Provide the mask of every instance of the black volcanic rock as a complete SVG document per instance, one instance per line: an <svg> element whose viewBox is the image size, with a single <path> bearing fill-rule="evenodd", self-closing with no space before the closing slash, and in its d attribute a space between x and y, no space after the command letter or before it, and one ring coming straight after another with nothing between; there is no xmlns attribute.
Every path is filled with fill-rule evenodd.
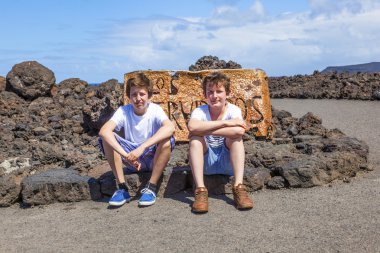
<svg viewBox="0 0 380 253"><path fill-rule="evenodd" d="M232 61L228 61L227 63L223 60L219 60L219 58L215 56L204 56L197 60L195 64L190 66L189 69L191 71L198 71L212 69L242 69L241 65L237 63Z"/></svg>
<svg viewBox="0 0 380 253"><path fill-rule="evenodd" d="M79 175L75 170L57 168L28 177L23 180L21 195L24 204L29 206L34 205L48 204L56 202L74 202L84 200L96 200L101 198L100 187L97 181L91 177Z"/></svg>
<svg viewBox="0 0 380 253"><path fill-rule="evenodd" d="M15 65L12 69L7 75L6 80L6 90L14 92L25 99L32 100L38 97L50 95L50 91L55 83L55 77L53 72L49 69L35 61L27 61Z"/></svg>
<svg viewBox="0 0 380 253"><path fill-rule="evenodd" d="M2 76L0 76L0 92L5 90L6 86L6 79Z"/></svg>
<svg viewBox="0 0 380 253"><path fill-rule="evenodd" d="M380 89L376 90L373 92L373 98L377 100L380 100Z"/></svg>
<svg viewBox="0 0 380 253"><path fill-rule="evenodd" d="M86 95L85 104L83 107L84 123L85 127L88 129L94 130L95 132L99 131L102 125L109 120L112 115L123 102L123 90L121 85L115 78L103 83L98 87L88 91Z"/></svg>
<svg viewBox="0 0 380 253"><path fill-rule="evenodd" d="M116 79L112 79L98 86L89 86L85 81L72 77L50 88L51 96L40 95L32 100L25 100L12 91L0 91L0 195L5 199L0 205L7 206L17 201L20 190L19 184L23 180L23 199L27 205L50 203L57 201L75 201L92 198L91 190L94 186L96 196L112 194L115 188L115 181L108 165L98 149L97 134L102 125L123 102L123 89ZM359 140L347 136L337 129L329 130L322 125L322 119L310 112L299 119L294 117L288 112L272 108L275 133L272 141L255 140L254 136L248 133L243 137L246 154L244 183L251 192L265 187L277 189L287 187L310 187L325 184L337 179L355 176L356 172L367 169L368 146ZM357 87L357 95L360 91L370 97L376 95L378 76L374 74L362 74L354 76L346 74L337 74L325 75L315 72L312 76L298 76L278 79L277 94L288 94L305 97L315 94L321 97L326 94L332 96L344 94L349 96L352 87ZM159 195L164 196L193 188L193 183L188 158L188 144L177 143L162 179ZM233 177L217 175L205 178L207 185L215 187L209 191L214 194L230 193ZM137 192L150 175L126 175L133 191ZM88 181L97 170L103 164L103 173L98 173L94 180ZM322 79L325 89L318 87ZM376 90L372 92L374 86Z"/></svg>
<svg viewBox="0 0 380 253"><path fill-rule="evenodd" d="M1 177L0 178L0 207L6 207L10 206L14 203L19 199L19 195L21 190L21 186L15 182L15 177L12 175L6 175Z"/></svg>
<svg viewBox="0 0 380 253"><path fill-rule="evenodd" d="M380 73L365 73L349 74L348 72L342 73L335 73L337 72L323 74L317 71L310 75L296 75L288 77L269 77L269 84L270 96L273 98L306 98L321 99L325 98L332 99L348 99L371 100L379 99L377 94L380 90Z"/></svg>

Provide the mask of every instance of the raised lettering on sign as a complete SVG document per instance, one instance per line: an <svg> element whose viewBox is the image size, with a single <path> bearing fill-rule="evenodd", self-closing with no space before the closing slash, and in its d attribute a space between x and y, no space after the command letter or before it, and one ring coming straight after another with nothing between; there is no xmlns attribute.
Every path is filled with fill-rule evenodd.
<svg viewBox="0 0 380 253"><path fill-rule="evenodd" d="M227 101L238 106L242 110L242 114L250 128L255 128L255 135L259 137L271 138L272 127L272 118L268 86L268 79L264 71L257 69L226 69L222 70L209 70L193 72L189 71L138 71L125 74L124 79L124 104L129 103L129 99L126 95L126 83L128 79L142 72L152 81L154 90L151 100L161 106L175 125L176 129L175 137L177 141L188 141L188 133L187 122L189 121L191 113L196 107L206 103L204 97L201 83L204 77L214 71L220 71L227 75L231 81L231 93Z"/></svg>

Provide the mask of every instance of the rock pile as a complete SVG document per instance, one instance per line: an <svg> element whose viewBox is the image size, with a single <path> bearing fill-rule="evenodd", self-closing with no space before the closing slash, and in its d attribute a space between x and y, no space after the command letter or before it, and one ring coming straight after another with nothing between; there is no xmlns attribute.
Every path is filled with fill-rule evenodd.
<svg viewBox="0 0 380 253"><path fill-rule="evenodd" d="M191 71L198 71L212 69L242 69L241 65L237 63L230 60L231 61L226 62L223 60L219 60L219 58L215 56L204 56L197 60L195 64L190 66L189 69Z"/></svg>
<svg viewBox="0 0 380 253"><path fill-rule="evenodd" d="M8 74L7 77L7 90L13 91L21 97L25 99L32 100L39 97L48 95L52 87L55 83L55 77L53 72L47 68L35 61L30 61L16 64Z"/></svg>
<svg viewBox="0 0 380 253"><path fill-rule="evenodd" d="M325 98L330 99L347 99L370 100L380 100L380 73L365 73L349 74L348 72L344 73L329 73L323 74L317 71L316 71L311 75L297 75L289 77L270 77L269 80L270 95L274 98L308 98L321 99Z"/></svg>
<svg viewBox="0 0 380 253"><path fill-rule="evenodd" d="M97 199L112 194L115 187L114 178L106 162L99 152L97 145L97 133L101 126L122 102L122 89L117 80L110 80L98 86L91 86L85 81L75 78L67 79L56 85L51 71L37 63L26 62L18 64L6 76L6 89L1 89L4 78L0 79L0 206L8 206L18 201L26 205L48 204L58 201L78 201L86 199ZM348 137L336 129L330 130L323 127L321 119L310 113L299 119L292 117L290 112L273 109L273 121L277 130L272 142L255 140L251 132L245 135L246 161L245 181L251 192L265 187L276 189L286 187L310 187L324 184L336 179L354 176L358 170L367 170L368 145L354 138ZM191 174L187 158L188 144L177 144L162 179L159 196L167 196L193 187ZM218 175L206 177L206 182L213 194L229 193L232 178ZM150 176L146 174L125 175L134 194Z"/></svg>
<svg viewBox="0 0 380 253"><path fill-rule="evenodd" d="M356 73L342 72L344 73L330 72L322 73L318 71L314 71L313 75L297 75L288 77L284 76L278 77L269 77L268 84L269 82L270 96L273 98L302 98L325 99L346 99L369 100L380 100L380 72L376 73ZM189 67L189 71L197 71L211 69L235 69L242 68L241 65L235 62L231 61L226 62L215 56L203 56L193 65Z"/></svg>

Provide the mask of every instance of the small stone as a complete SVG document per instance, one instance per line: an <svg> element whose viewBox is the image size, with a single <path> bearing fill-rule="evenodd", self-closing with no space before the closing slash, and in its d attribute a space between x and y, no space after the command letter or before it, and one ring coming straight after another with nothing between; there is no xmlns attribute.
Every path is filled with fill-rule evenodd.
<svg viewBox="0 0 380 253"><path fill-rule="evenodd" d="M373 92L373 96L372 97L377 100L380 100L380 90L377 90Z"/></svg>
<svg viewBox="0 0 380 253"><path fill-rule="evenodd" d="M279 176L275 176L273 177L268 181L267 186L268 188L275 189L280 189L285 187L285 179L283 177Z"/></svg>
<svg viewBox="0 0 380 253"><path fill-rule="evenodd" d="M41 136L45 135L49 132L46 128L42 127L37 127L33 129L33 131L36 136Z"/></svg>

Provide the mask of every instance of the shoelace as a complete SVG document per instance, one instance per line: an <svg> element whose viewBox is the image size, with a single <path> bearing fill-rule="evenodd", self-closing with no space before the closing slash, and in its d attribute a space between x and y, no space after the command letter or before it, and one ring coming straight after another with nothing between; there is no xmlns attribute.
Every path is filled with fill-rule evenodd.
<svg viewBox="0 0 380 253"><path fill-rule="evenodd" d="M145 188L141 190L142 195L143 194L145 193L152 194L155 198L156 196L156 195L153 191L148 188Z"/></svg>
<svg viewBox="0 0 380 253"><path fill-rule="evenodd" d="M205 201L208 199L208 195L207 192L199 192L195 194L197 195L196 196L200 199L198 200Z"/></svg>
<svg viewBox="0 0 380 253"><path fill-rule="evenodd" d="M120 194L123 194L123 190L122 189L118 189L118 191L117 189L113 196Z"/></svg>
<svg viewBox="0 0 380 253"><path fill-rule="evenodd" d="M248 194L246 190L244 188L240 188L236 190L236 193L237 197L241 199L242 198L248 198Z"/></svg>

